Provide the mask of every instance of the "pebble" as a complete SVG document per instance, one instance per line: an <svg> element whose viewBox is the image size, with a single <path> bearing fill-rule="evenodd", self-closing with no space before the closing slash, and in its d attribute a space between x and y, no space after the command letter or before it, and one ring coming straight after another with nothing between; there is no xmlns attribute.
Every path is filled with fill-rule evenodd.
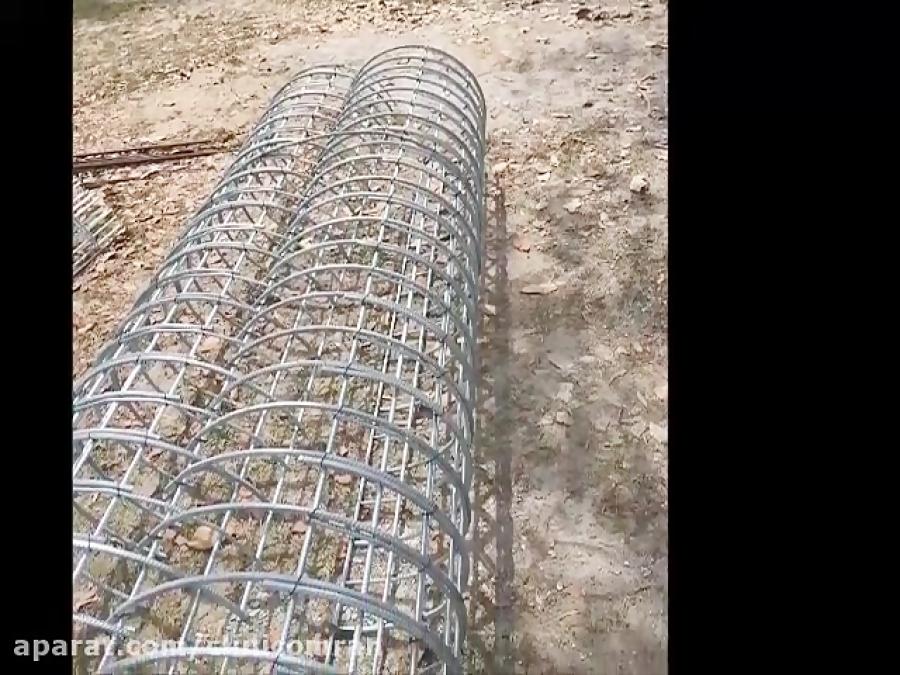
<svg viewBox="0 0 900 675"><path fill-rule="evenodd" d="M555 416L555 421L559 424L566 426L570 426L572 423L572 419L570 413L567 411L558 411Z"/></svg>
<svg viewBox="0 0 900 675"><path fill-rule="evenodd" d="M632 179L629 186L630 190L635 193L643 193L647 191L649 187L649 183L646 177L640 174L636 174Z"/></svg>

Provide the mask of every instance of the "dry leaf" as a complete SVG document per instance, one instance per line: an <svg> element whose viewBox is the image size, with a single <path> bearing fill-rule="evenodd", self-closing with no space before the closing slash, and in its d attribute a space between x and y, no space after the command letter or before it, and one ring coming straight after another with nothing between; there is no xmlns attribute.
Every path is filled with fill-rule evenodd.
<svg viewBox="0 0 900 675"><path fill-rule="evenodd" d="M85 608L92 604L99 602L100 598L95 588L89 587L73 594L73 612L80 612Z"/></svg>
<svg viewBox="0 0 900 675"><path fill-rule="evenodd" d="M641 420L628 427L629 432L636 438L640 439L644 432L648 430L648 424Z"/></svg>
<svg viewBox="0 0 900 675"><path fill-rule="evenodd" d="M335 480L338 484L343 485L348 485L353 482L354 478L352 474L341 473L339 474L335 474Z"/></svg>
<svg viewBox="0 0 900 675"><path fill-rule="evenodd" d="M215 538L215 530L208 526L202 525L197 527L191 540L187 542L187 546L192 549L200 551L204 551L209 550L213 547Z"/></svg>
<svg viewBox="0 0 900 675"><path fill-rule="evenodd" d="M225 528L225 532L232 537L237 537L243 535L243 524L239 519L232 517L228 522Z"/></svg>
<svg viewBox="0 0 900 675"><path fill-rule="evenodd" d="M494 305L487 303L483 303L483 311L486 315L491 317L496 316L496 309Z"/></svg>
<svg viewBox="0 0 900 675"><path fill-rule="evenodd" d="M158 488L160 483L160 474L155 471L151 473L144 475L135 487L134 492L135 494L147 497L152 497Z"/></svg>
<svg viewBox="0 0 900 675"><path fill-rule="evenodd" d="M531 249L531 244L528 240L524 235L515 235L513 238L513 246L518 250L524 252L529 252Z"/></svg>
<svg viewBox="0 0 900 675"><path fill-rule="evenodd" d="M274 650L277 649L277 646L280 641L281 633L281 627L279 627L277 623L273 623L270 627L268 632L269 648Z"/></svg>
<svg viewBox="0 0 900 675"><path fill-rule="evenodd" d="M573 366L574 362L572 358L562 354L556 353L550 353L548 356L548 361L561 370L568 370Z"/></svg>
<svg viewBox="0 0 900 675"><path fill-rule="evenodd" d="M509 163L507 162L499 162L492 166L492 174L496 175L501 173L508 167Z"/></svg>
<svg viewBox="0 0 900 675"><path fill-rule="evenodd" d="M525 286L521 289L521 293L532 295L546 295L555 292L558 288L557 284L553 282L546 282L542 284L534 284Z"/></svg>
<svg viewBox="0 0 900 675"><path fill-rule="evenodd" d="M305 533L308 528L308 524L305 518L298 518L293 524L291 528L291 532L295 534L301 535Z"/></svg>
<svg viewBox="0 0 900 675"><path fill-rule="evenodd" d="M224 344L224 341L220 336L208 335L203 337L198 347L199 354L207 359L216 357Z"/></svg>

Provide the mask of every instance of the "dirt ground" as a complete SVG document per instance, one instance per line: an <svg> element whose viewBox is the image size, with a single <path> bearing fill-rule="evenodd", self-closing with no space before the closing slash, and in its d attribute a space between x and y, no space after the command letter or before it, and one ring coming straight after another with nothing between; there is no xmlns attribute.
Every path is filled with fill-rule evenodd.
<svg viewBox="0 0 900 675"><path fill-rule="evenodd" d="M224 0L75 0L74 152L87 152L160 141L242 139L275 91L303 66L327 62L357 65L380 49L406 43L428 43L460 57L479 78L488 102L490 187L482 362L484 389L480 406L478 564L469 599L472 607L471 647L474 672L663 674L667 669L667 432L667 2L480 1L476 2ZM105 200L125 223L125 233L73 284L73 376L83 372L229 162L227 154L132 170L145 178L103 186Z"/></svg>

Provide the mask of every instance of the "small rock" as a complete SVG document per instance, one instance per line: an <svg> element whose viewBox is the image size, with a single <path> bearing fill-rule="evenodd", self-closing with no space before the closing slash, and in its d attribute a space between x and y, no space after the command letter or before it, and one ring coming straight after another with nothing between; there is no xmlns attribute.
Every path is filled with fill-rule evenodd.
<svg viewBox="0 0 900 675"><path fill-rule="evenodd" d="M572 383L562 383L558 392L556 395L556 399L562 401L563 403L567 403L571 402L573 396L574 384Z"/></svg>
<svg viewBox="0 0 900 675"><path fill-rule="evenodd" d="M496 413L496 399L492 396L483 401L481 405L482 410L487 413L492 415Z"/></svg>
<svg viewBox="0 0 900 675"><path fill-rule="evenodd" d="M562 583L563 582L557 582L556 586L556 590L558 591L562 591L564 587Z"/></svg>
<svg viewBox="0 0 900 675"><path fill-rule="evenodd" d="M630 562L627 560L625 560L624 563L623 563L626 568L630 567Z"/></svg>
<svg viewBox="0 0 900 675"><path fill-rule="evenodd" d="M590 52L584 57L591 60L598 59L599 55L593 52Z"/></svg>
<svg viewBox="0 0 900 675"><path fill-rule="evenodd" d="M632 179L628 188L633 192L638 194L647 192L649 188L649 183L646 177L640 174L636 174Z"/></svg>
<svg viewBox="0 0 900 675"><path fill-rule="evenodd" d="M654 390L654 395L659 399L663 401L667 400L668 392L668 384L666 383L656 387Z"/></svg>
<svg viewBox="0 0 900 675"><path fill-rule="evenodd" d="M487 303L483 303L483 311L486 315L491 317L496 316L496 309L494 305Z"/></svg>
<svg viewBox="0 0 900 675"><path fill-rule="evenodd" d="M524 286L520 292L524 294L533 295L546 295L554 292L558 290L558 286L553 282L546 282L542 284L535 284Z"/></svg>
<svg viewBox="0 0 900 675"><path fill-rule="evenodd" d="M662 426L652 423L648 424L648 430L651 435L655 439L662 444L667 444L668 440L668 431L667 426Z"/></svg>
<svg viewBox="0 0 900 675"><path fill-rule="evenodd" d="M564 208L568 213L572 214L577 212L581 206L582 202L581 199L575 198L571 199L564 204Z"/></svg>
<svg viewBox="0 0 900 675"><path fill-rule="evenodd" d="M559 424L566 426L571 426L572 422L572 418L569 412L564 410L556 413L555 417L555 421Z"/></svg>
<svg viewBox="0 0 900 675"><path fill-rule="evenodd" d="M509 162L499 162L492 166L492 173L495 175L502 173L509 165Z"/></svg>

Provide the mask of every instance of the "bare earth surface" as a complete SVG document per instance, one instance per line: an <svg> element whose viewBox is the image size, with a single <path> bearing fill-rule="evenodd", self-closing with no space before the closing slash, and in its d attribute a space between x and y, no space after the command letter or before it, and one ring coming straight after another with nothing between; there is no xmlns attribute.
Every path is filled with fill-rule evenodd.
<svg viewBox="0 0 900 675"><path fill-rule="evenodd" d="M657 674L667 671L667 173L667 2L399 2L188 0L183 2L76 0L74 114L75 152L104 150L150 142L243 138L274 92L302 67L325 62L360 63L379 50L404 43L428 43L460 57L479 78L488 102L490 186L482 364L485 382L481 405L478 565L472 591L472 672ZM144 179L102 186L104 197L127 227L118 241L76 280L73 291L73 376L82 373L131 305L191 215L230 162L229 155L132 169Z"/></svg>

